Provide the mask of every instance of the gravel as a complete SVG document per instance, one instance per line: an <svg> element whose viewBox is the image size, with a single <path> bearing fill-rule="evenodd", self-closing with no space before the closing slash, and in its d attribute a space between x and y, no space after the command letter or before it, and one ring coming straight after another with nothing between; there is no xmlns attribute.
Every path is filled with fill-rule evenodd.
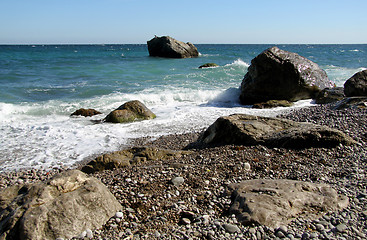
<svg viewBox="0 0 367 240"><path fill-rule="evenodd" d="M100 229L85 231L84 239L365 239L367 235L367 179L365 173L367 166L367 110L359 109L331 110L327 104L292 111L280 117L298 121L311 122L339 129L355 139L359 143L352 146L340 145L334 149L318 148L298 149L268 148L264 146L246 146L230 145L207 148L201 148L193 144L199 136L200 132L163 136L157 139L143 138L134 140L130 145L139 146L152 146L161 148L178 149L188 148L189 153L172 161L164 160L145 162L126 168L92 174L105 183L121 204L123 208ZM311 219L297 218L287 225L274 229L257 225L244 226L238 222L234 215L227 214L231 203L231 197L226 188L228 184L256 178L279 179L289 179L329 184L340 193L349 197L350 205L342 211L322 213L316 220ZM65 169L31 170L16 172L0 173L0 189L10 185L47 179Z"/></svg>

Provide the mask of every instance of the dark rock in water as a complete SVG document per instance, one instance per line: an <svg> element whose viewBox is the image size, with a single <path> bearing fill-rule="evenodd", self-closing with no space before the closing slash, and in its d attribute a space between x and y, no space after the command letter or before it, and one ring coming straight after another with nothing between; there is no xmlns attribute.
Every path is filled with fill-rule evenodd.
<svg viewBox="0 0 367 240"><path fill-rule="evenodd" d="M149 55L152 56L156 57L177 58L185 58L198 57L199 53L196 47L191 43L185 43L168 36L163 36L161 37L156 37L147 42L148 46Z"/></svg>
<svg viewBox="0 0 367 240"><path fill-rule="evenodd" d="M255 179L229 185L229 190L232 194L234 200L230 209L230 213L235 214L238 220L246 226L253 223L258 224L265 225L272 228L276 228L282 225L287 225L292 219L300 217L310 219L314 219L329 211L335 211L340 210L348 206L349 202L347 197L339 194L333 189L329 185L298 181L281 179L274 180L266 179Z"/></svg>
<svg viewBox="0 0 367 240"><path fill-rule="evenodd" d="M123 208L106 186L94 177L90 177L78 170L71 170L55 176L51 179L44 183L43 182L32 184L18 185L14 185L5 189L0 192L0 239L29 239L36 240L64 238L65 239L70 239L77 236L87 229L95 229L100 228L118 211Z"/></svg>
<svg viewBox="0 0 367 240"><path fill-rule="evenodd" d="M367 97L348 97L350 98L346 98L335 103L332 108L334 110L339 110L349 108L356 108L363 109L367 108Z"/></svg>
<svg viewBox="0 0 367 240"><path fill-rule="evenodd" d="M270 100L283 100L294 101L312 98L324 88L331 88L335 86L328 78L326 72L319 68L317 64L295 53L282 50L276 47L273 47L266 50L253 59L247 73L244 78L241 85L241 92L240 99L242 104L249 105Z"/></svg>
<svg viewBox="0 0 367 240"><path fill-rule="evenodd" d="M348 97L361 96L367 96L367 70L363 70L365 71L361 71L355 74L344 83L344 89L345 95Z"/></svg>
<svg viewBox="0 0 367 240"><path fill-rule="evenodd" d="M137 100L133 100L135 101L130 101L125 103L118 108L116 109L106 116L105 120L106 122L119 123L123 123L132 122L138 120L143 120L154 119L156 116L152 111L147 108L144 104Z"/></svg>
<svg viewBox="0 0 367 240"><path fill-rule="evenodd" d="M324 126L302 122L296 122L284 119L264 117L242 114L236 114L218 118L203 134L198 141L205 144L228 144L251 145L257 145L259 144L271 147L297 148L318 147L334 147L340 144L350 145L356 143L353 139L346 135L341 131Z"/></svg>
<svg viewBox="0 0 367 240"><path fill-rule="evenodd" d="M81 170L86 173L93 173L97 171L109 170L128 166L142 162L148 161L152 161L160 159L164 160L168 160L182 155L188 153L188 151L178 151L163 149L152 148L146 147L135 147L130 149L129 149L106 154L98 157L90 162L85 166Z"/></svg>
<svg viewBox="0 0 367 240"><path fill-rule="evenodd" d="M266 102L258 103L254 104L252 108L263 109L269 108L282 107L288 107L293 106L293 102L292 102L285 100L270 100Z"/></svg>
<svg viewBox="0 0 367 240"><path fill-rule="evenodd" d="M322 90L319 94L318 93L315 99L316 103L317 104L324 104L336 102L342 100L344 97L345 99L344 88L342 87L335 87L333 88L326 88Z"/></svg>
<svg viewBox="0 0 367 240"><path fill-rule="evenodd" d="M87 117L96 115L101 114L102 114L102 113L94 109L86 109L83 108L79 109L72 113L71 116L82 116Z"/></svg>
<svg viewBox="0 0 367 240"><path fill-rule="evenodd" d="M220 66L214 63L208 63L204 64L198 67L201 68L207 68L216 67Z"/></svg>

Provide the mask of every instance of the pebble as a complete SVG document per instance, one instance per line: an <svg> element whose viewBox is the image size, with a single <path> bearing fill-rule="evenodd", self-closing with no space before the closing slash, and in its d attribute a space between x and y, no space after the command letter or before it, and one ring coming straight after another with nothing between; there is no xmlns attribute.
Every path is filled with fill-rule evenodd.
<svg viewBox="0 0 367 240"><path fill-rule="evenodd" d="M116 218L120 218L120 219L124 217L122 216L124 216L122 212L116 212L115 216Z"/></svg>
<svg viewBox="0 0 367 240"><path fill-rule="evenodd" d="M170 181L174 184L173 185L177 187L178 186L184 183L184 178L182 177L176 177L174 178Z"/></svg>
<svg viewBox="0 0 367 240"><path fill-rule="evenodd" d="M346 232L347 228L348 227L344 224L339 224L336 226L336 230L341 233L342 233Z"/></svg>
<svg viewBox="0 0 367 240"><path fill-rule="evenodd" d="M244 165L244 169L247 171L250 171L251 170L251 166L247 161Z"/></svg>
<svg viewBox="0 0 367 240"><path fill-rule="evenodd" d="M238 232L238 233L242 231L238 228L238 226L231 224L230 224L227 223L223 225L224 229L229 233L233 233Z"/></svg>
<svg viewBox="0 0 367 240"><path fill-rule="evenodd" d="M90 239L94 238L93 237L93 233L90 229L86 229L86 237Z"/></svg>

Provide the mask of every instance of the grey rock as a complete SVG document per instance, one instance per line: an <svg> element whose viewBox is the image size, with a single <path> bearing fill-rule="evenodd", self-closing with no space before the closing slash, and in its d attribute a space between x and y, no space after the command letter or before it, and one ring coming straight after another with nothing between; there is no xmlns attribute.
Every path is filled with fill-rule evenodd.
<svg viewBox="0 0 367 240"><path fill-rule="evenodd" d="M282 225L286 225L295 217L306 217L311 219L315 219L321 215L325 211L332 211L345 208L348 204L348 198L342 195L338 195L336 191L326 184L317 184L306 182L287 180L279 180L257 179L255 180L249 180L234 184L229 184L229 189L232 194L234 200L230 208L230 213L235 214L238 220L245 225L255 223L274 228L278 227Z"/></svg>
<svg viewBox="0 0 367 240"><path fill-rule="evenodd" d="M60 174L47 181L33 184L15 185L0 192L0 228L1 235L0 239L49 239L64 238L68 239L76 236L87 229L94 229L99 228L121 208L121 206L105 185L95 178L86 175L80 171L76 170L72 170Z"/></svg>
<svg viewBox="0 0 367 240"><path fill-rule="evenodd" d="M224 229L229 233L233 233L238 232L238 233L242 231L238 228L238 226L231 224L225 223L227 224L223 224Z"/></svg>
<svg viewBox="0 0 367 240"><path fill-rule="evenodd" d="M174 186L178 186L184 183L184 178L182 177L176 177L171 180L171 181Z"/></svg>
<svg viewBox="0 0 367 240"><path fill-rule="evenodd" d="M203 134L198 141L205 144L229 144L252 145L256 145L260 144L272 147L298 148L317 147L333 147L337 146L341 143L345 145L355 144L355 141L341 131L324 126L301 122L296 122L284 119L264 117L242 114L236 114L218 118Z"/></svg>
<svg viewBox="0 0 367 240"><path fill-rule="evenodd" d="M81 170L86 173L92 173L105 170L125 167L147 161L152 161L164 159L164 160L168 160L182 155L188 153L188 151L177 151L165 149L152 148L146 147L134 147L129 149L104 154L91 161L84 166Z"/></svg>
<svg viewBox="0 0 367 240"><path fill-rule="evenodd" d="M363 70L355 74L344 83L344 89L345 95L348 97L361 96L367 96L367 70Z"/></svg>
<svg viewBox="0 0 367 240"><path fill-rule="evenodd" d="M343 233L347 230L347 226L344 224L339 224L335 227L338 232Z"/></svg>
<svg viewBox="0 0 367 240"><path fill-rule="evenodd" d="M198 57L199 53L197 49L193 44L188 42L186 43L177 40L171 37L167 36L163 36L161 37L155 37L147 42L148 46L149 55L155 57L178 58L185 58Z"/></svg>
<svg viewBox="0 0 367 240"><path fill-rule="evenodd" d="M264 51L252 60L248 72L245 76L242 82L240 99L242 104L249 105L270 100L281 100L296 101L296 100L312 98L324 88L330 88L335 87L333 83L329 81L326 72L319 68L317 64L295 53L282 50L276 47L272 47Z"/></svg>

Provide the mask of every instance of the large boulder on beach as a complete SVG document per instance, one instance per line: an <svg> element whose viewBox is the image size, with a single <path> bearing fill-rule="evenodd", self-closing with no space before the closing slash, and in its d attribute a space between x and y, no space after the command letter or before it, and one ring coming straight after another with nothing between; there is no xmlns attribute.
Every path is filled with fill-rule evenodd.
<svg viewBox="0 0 367 240"><path fill-rule="evenodd" d="M177 40L171 37L167 36L157 37L157 36L147 42L148 46L149 55L152 56L156 57L175 58L185 58L198 57L199 53L197 49L193 44L188 42L186 43Z"/></svg>
<svg viewBox="0 0 367 240"><path fill-rule="evenodd" d="M250 145L263 145L271 147L297 148L318 147L334 147L340 144L350 145L355 143L354 140L339 130L315 124L303 122L299 122L283 119L241 114L235 114L228 116L220 117L203 133L198 142L205 144L213 144L220 145L227 144Z"/></svg>
<svg viewBox="0 0 367 240"><path fill-rule="evenodd" d="M286 226L293 219L299 217L310 219L315 219L323 213L340 210L348 206L349 201L347 197L339 194L328 185L297 181L280 179L276 180L266 179L255 179L229 185L229 192L232 193L233 201L229 211L230 213L235 214L238 220L245 225L254 224L252 223L264 225L272 228L276 228L282 225Z"/></svg>
<svg viewBox="0 0 367 240"><path fill-rule="evenodd" d="M312 98L324 88L331 88L335 85L329 80L325 71L321 69L317 64L295 53L282 50L277 47L273 47L264 51L252 60L248 72L245 76L241 84L241 89L240 100L242 104L249 105L270 100L283 100L294 101Z"/></svg>
<svg viewBox="0 0 367 240"><path fill-rule="evenodd" d="M114 123L126 123L135 121L152 119L156 118L156 115L142 103L137 100L133 100L135 101L130 101L125 103L107 115L104 121Z"/></svg>
<svg viewBox="0 0 367 240"><path fill-rule="evenodd" d="M128 149L104 154L91 161L82 168L81 170L86 173L93 173L97 171L101 171L105 170L125 167L142 162L148 161L163 160L169 160L182 155L188 153L188 151L176 151L172 150L155 148L145 147L136 147Z"/></svg>
<svg viewBox="0 0 367 240"><path fill-rule="evenodd" d="M345 94L347 97L362 96L367 96L367 70L363 70L365 71L361 71L355 74L344 83L344 90Z"/></svg>
<svg viewBox="0 0 367 240"><path fill-rule="evenodd" d="M63 238L68 239L80 235L84 230L100 228L118 211L123 208L106 186L94 177L90 177L78 170L71 170L55 176L46 182L41 182L33 184L18 185L14 185L5 189L0 192L0 239L27 239L38 240Z"/></svg>

